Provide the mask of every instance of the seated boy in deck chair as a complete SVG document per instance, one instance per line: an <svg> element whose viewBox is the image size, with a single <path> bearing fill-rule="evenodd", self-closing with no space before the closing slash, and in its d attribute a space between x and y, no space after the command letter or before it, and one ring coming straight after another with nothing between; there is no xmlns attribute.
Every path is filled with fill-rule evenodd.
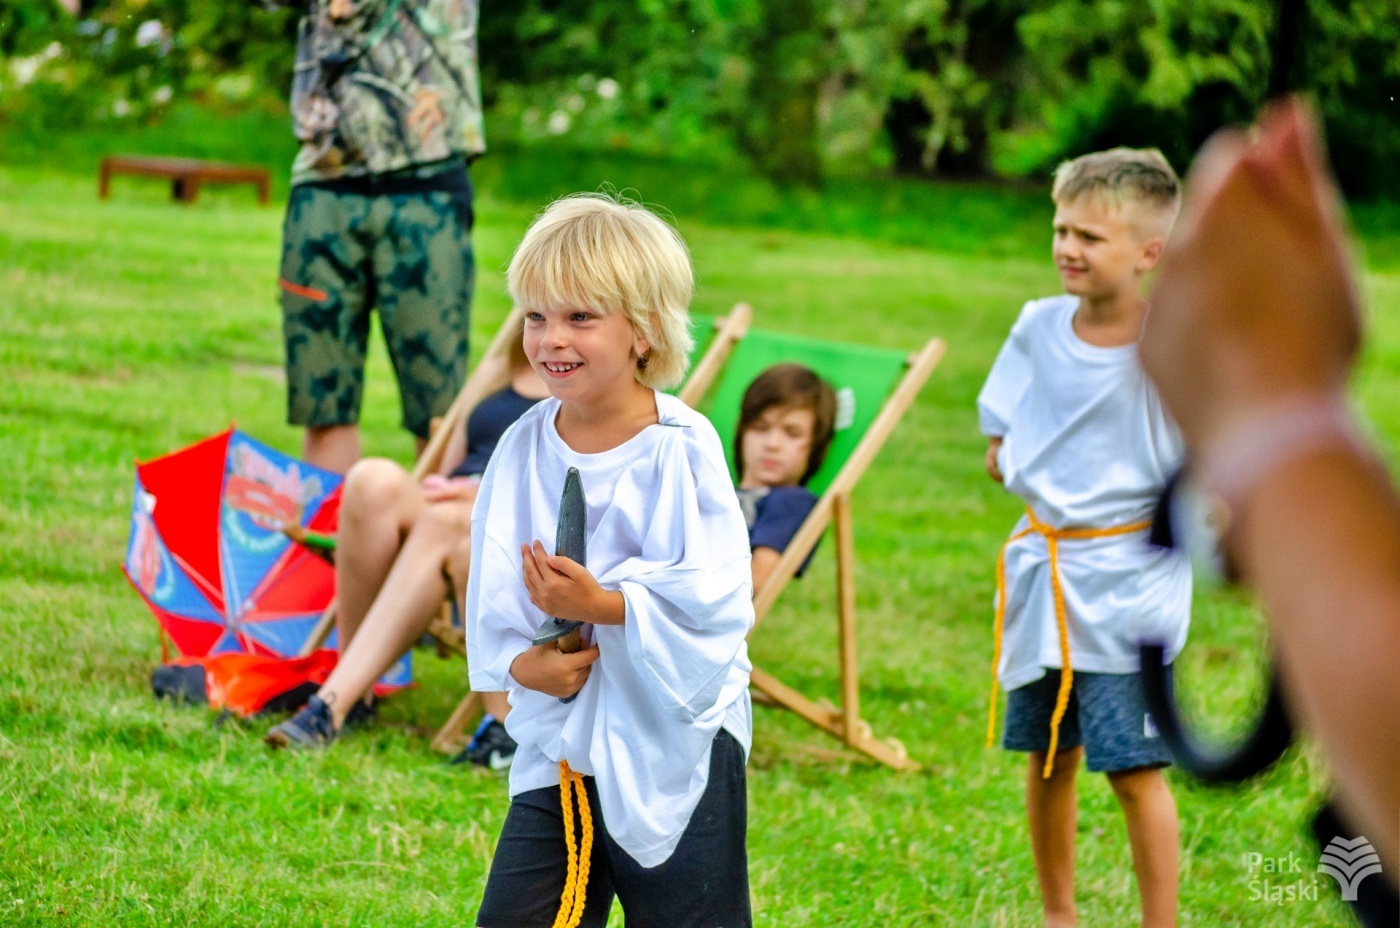
<svg viewBox="0 0 1400 928"><path fill-rule="evenodd" d="M733 446L735 468L739 474L738 496L751 537L753 592L757 596L818 499L805 485L822 464L834 433L836 398L832 387L807 367L790 362L765 368L748 386L743 397Z"/></svg>

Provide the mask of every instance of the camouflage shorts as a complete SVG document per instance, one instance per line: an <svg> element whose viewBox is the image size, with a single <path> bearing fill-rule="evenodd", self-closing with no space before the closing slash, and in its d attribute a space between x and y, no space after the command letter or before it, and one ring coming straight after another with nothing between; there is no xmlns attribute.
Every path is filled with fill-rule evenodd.
<svg viewBox="0 0 1400 928"><path fill-rule="evenodd" d="M303 184L292 189L285 221L280 276L288 386L288 422L317 428L358 422L371 309L376 309L399 384L403 426L419 438L427 438L431 417L443 415L462 385L466 369L469 313L474 281L471 190L465 182L458 189L366 194Z"/></svg>

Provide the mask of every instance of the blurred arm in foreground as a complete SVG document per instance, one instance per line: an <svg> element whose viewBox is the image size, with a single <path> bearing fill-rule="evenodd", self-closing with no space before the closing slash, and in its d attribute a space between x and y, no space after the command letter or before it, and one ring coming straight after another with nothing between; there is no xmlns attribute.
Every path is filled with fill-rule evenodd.
<svg viewBox="0 0 1400 928"><path fill-rule="evenodd" d="M1291 100L1266 111L1254 136L1241 130L1224 130L1206 144L1188 181L1184 208L1161 265L1140 347L1144 365L1185 435L1198 475L1230 508L1226 542L1243 579L1259 591L1267 608L1292 714L1315 734L1329 760L1343 809L1379 852L1389 874L1400 867L1400 515L1400 501L1386 471L1359 437L1346 407L1346 387L1361 340L1360 303L1337 191L1330 175L1315 118L1305 104Z"/></svg>

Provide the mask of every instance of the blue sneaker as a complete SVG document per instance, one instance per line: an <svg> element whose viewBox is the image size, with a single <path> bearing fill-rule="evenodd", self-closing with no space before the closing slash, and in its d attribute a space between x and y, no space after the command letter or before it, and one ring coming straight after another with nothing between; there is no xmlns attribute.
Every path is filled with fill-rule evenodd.
<svg viewBox="0 0 1400 928"><path fill-rule="evenodd" d="M466 747L448 763L453 764L469 763L494 771L506 770L510 768L518 745L507 732L503 724L487 713L476 730L473 737Z"/></svg>
<svg viewBox="0 0 1400 928"><path fill-rule="evenodd" d="M275 749L291 747L300 748L322 748L334 741L340 732L333 725L330 707L318 697L313 695L302 709L290 718L270 729L263 739L266 744Z"/></svg>

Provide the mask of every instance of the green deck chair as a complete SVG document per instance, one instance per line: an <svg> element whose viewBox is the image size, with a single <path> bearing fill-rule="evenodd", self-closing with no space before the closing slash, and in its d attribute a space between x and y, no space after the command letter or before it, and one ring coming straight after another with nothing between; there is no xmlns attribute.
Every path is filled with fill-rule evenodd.
<svg viewBox="0 0 1400 928"><path fill-rule="evenodd" d="M895 768L909 770L919 767L896 739L877 739L859 713L859 681L856 647L856 588L851 493L874 457L897 426L944 353L944 342L932 338L916 353L843 344L792 335L750 330L741 337L714 383L700 381L701 371L687 385L687 392L704 397L691 402L707 414L724 441L727 458L732 456L732 442L743 392L754 377L773 364L787 361L806 364L834 386L838 400L836 431L822 467L807 485L820 499L787 548L769 580L755 595L756 619L762 621L829 525L834 523L841 706L837 709L812 700L760 668L753 669L752 684L777 704L792 711L854 749Z"/></svg>
<svg viewBox="0 0 1400 928"><path fill-rule="evenodd" d="M694 405L693 395L709 384L723 367L730 353L748 329L751 319L751 310L746 304L738 304L723 318L691 314L695 342L691 356L690 377L677 393L682 400ZM470 380L426 449L414 471L415 479L437 468L447 447L447 440L453 432L461 430L468 414L478 401L500 385L499 379L487 390L468 392L472 385ZM462 746L467 727L482 711L478 694L468 692L433 738L432 747L445 754L456 754ZM465 656L464 629L452 619L450 602L429 626L429 633L437 640L439 652L451 651ZM518 326L518 313L512 312L476 370L489 370L487 359L497 356L505 359L508 345L501 335ZM697 387L691 385L701 378L704 382Z"/></svg>

